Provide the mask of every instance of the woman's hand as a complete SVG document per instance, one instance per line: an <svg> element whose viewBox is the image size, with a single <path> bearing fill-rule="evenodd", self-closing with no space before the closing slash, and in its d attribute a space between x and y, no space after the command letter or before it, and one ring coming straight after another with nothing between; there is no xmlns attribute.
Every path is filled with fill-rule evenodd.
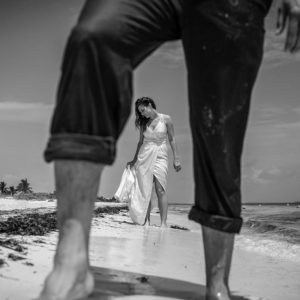
<svg viewBox="0 0 300 300"><path fill-rule="evenodd" d="M174 159L173 165L176 172L179 172L181 169L181 164L179 159L177 158L178 159Z"/></svg>
<svg viewBox="0 0 300 300"><path fill-rule="evenodd" d="M130 169L135 165L136 161L137 160L133 160L129 162L127 162L126 167L128 167L129 165Z"/></svg>
<svg viewBox="0 0 300 300"><path fill-rule="evenodd" d="M300 0L282 0L278 1L277 24L276 23L277 30L277 34L281 34L286 30L285 51L295 52L300 50L300 29L299 31L300 23Z"/></svg>

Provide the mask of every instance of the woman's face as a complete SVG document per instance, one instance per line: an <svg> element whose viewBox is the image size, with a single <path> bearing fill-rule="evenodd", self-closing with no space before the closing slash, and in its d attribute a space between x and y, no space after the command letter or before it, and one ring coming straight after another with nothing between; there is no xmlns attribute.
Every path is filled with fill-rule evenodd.
<svg viewBox="0 0 300 300"><path fill-rule="evenodd" d="M138 106L138 110L142 116L146 117L144 118L149 118L152 111L152 107L150 103L148 106L146 106L142 104Z"/></svg>

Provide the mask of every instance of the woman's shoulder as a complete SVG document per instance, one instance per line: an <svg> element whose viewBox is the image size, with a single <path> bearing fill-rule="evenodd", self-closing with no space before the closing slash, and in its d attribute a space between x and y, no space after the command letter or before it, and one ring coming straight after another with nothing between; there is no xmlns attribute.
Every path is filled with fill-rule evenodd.
<svg viewBox="0 0 300 300"><path fill-rule="evenodd" d="M167 123L171 122L171 118L170 115L164 114L161 113L160 115L162 119L165 123Z"/></svg>

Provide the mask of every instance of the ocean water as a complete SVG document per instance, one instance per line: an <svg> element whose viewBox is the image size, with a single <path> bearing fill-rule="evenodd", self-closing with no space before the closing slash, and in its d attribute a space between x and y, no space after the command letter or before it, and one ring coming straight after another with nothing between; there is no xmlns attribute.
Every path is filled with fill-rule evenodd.
<svg viewBox="0 0 300 300"><path fill-rule="evenodd" d="M288 205L244 205L242 213L244 224L240 236L237 237L237 244L244 248L266 254L270 256L290 260L294 262L300 263L300 208L294 205Z"/></svg>
<svg viewBox="0 0 300 300"><path fill-rule="evenodd" d="M245 250L252 251L276 258L295 262L300 264L300 208L294 205L279 204L277 205L251 205L243 205L242 216L244 221L242 229L240 234L236 236L235 246ZM170 205L169 212L176 215L187 216L190 209L190 205ZM202 229L198 226L190 225L189 229L197 231Z"/></svg>

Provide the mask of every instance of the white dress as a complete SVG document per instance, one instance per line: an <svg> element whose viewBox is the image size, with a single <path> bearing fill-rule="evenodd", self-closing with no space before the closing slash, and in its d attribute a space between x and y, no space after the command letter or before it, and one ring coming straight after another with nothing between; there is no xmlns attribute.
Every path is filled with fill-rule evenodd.
<svg viewBox="0 0 300 300"><path fill-rule="evenodd" d="M168 168L167 128L165 122L165 115L159 113L158 117L159 119L153 130L151 127L147 127L143 134L144 136L144 140L138 155L137 161L132 171L125 170L122 177L120 185L115 195L115 198L124 201L128 201L129 205L129 214L134 223L144 225L148 208L152 201L155 197L153 177L157 178L164 190L166 191Z"/></svg>

